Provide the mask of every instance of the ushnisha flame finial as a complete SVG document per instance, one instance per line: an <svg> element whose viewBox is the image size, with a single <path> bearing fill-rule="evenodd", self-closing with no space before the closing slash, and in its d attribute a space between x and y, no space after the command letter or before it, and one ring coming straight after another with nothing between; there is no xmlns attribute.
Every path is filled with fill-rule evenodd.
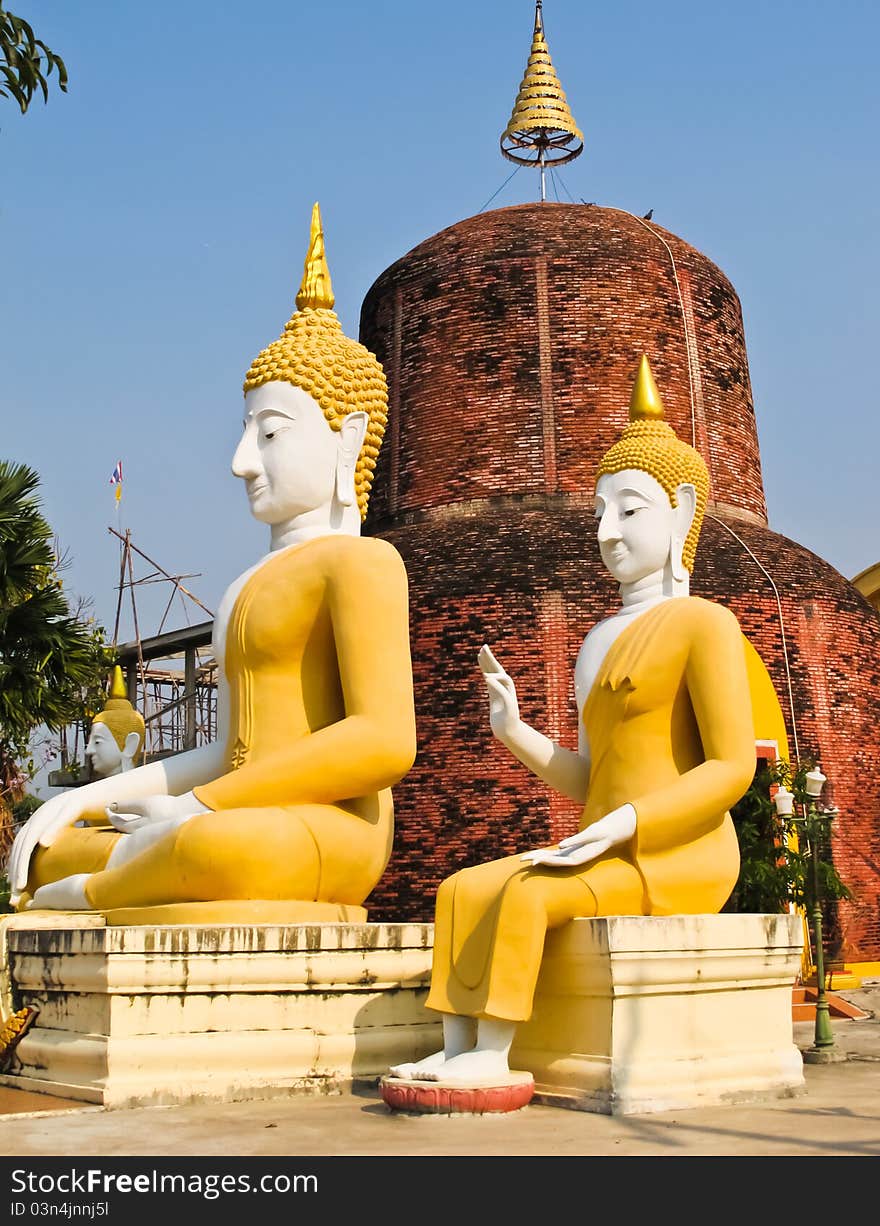
<svg viewBox="0 0 880 1226"><path fill-rule="evenodd" d="M312 209L309 246L304 265L303 279L295 300L297 309L332 309L335 303L328 266L326 260L323 229L319 207L319 203L315 202Z"/></svg>
<svg viewBox="0 0 880 1226"><path fill-rule="evenodd" d="M629 417L631 421L642 420L662 420L664 416L664 407L660 393L652 373L647 355L643 353L640 361L629 404Z"/></svg>
<svg viewBox="0 0 880 1226"><path fill-rule="evenodd" d="M583 149L583 134L575 122L551 59L544 32L541 0L537 0L531 52L510 119L501 137L501 151L506 158L517 163L543 167L547 164L561 164L577 158Z"/></svg>
<svg viewBox="0 0 880 1226"><path fill-rule="evenodd" d="M128 701L128 693L121 666L117 664L113 669L109 694L109 698L114 699L123 699Z"/></svg>

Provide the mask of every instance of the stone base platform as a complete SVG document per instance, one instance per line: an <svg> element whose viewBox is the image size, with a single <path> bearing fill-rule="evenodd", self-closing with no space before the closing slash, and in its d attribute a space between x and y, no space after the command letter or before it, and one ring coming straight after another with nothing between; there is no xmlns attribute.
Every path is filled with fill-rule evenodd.
<svg viewBox="0 0 880 1226"><path fill-rule="evenodd" d="M425 1008L431 968L433 925L324 922L125 925L117 915L21 913L0 919L0 1003L4 1017L26 1004L39 1007L38 1021L18 1044L12 1067L0 1084L111 1107L267 1098L298 1093L341 1092L357 1083L380 1084L392 1066L421 1058L443 1045L439 1016ZM531 1102L615 1115L637 1114L796 1095L804 1091L803 1058L793 1039L792 993L801 965L803 926L799 917L783 915L707 915L576 920L548 936L532 1017L517 1028L510 1067L524 1071ZM419 1111L458 1113L461 1106L440 1083L419 1083L430 1087ZM475 1113L498 1109L485 1099Z"/></svg>
<svg viewBox="0 0 880 1226"><path fill-rule="evenodd" d="M503 1082L466 1086L440 1081L410 1080L388 1076L379 1081L380 1095L388 1107L397 1112L411 1114L478 1115L493 1113L507 1113L521 1109L532 1100L534 1093L534 1080L531 1073L512 1071Z"/></svg>
<svg viewBox="0 0 880 1226"><path fill-rule="evenodd" d="M536 1081L534 1102L614 1115L640 1114L796 1095L804 1091L803 1060L793 1038L792 993L801 965L803 926L800 916L774 915L717 915L580 919L548 935L531 1019L517 1028L510 1063L531 1071Z"/></svg>
<svg viewBox="0 0 880 1226"><path fill-rule="evenodd" d="M339 1092L360 1081L375 1083L392 1065L421 1058L443 1043L438 1017L422 1007L429 985L433 931L431 925L348 923L132 926L108 925L100 914L21 914L2 920L5 971L4 1014L29 1003L40 1007L38 1021L18 1045L14 1067L0 1083L112 1107L252 1099L299 1093Z"/></svg>

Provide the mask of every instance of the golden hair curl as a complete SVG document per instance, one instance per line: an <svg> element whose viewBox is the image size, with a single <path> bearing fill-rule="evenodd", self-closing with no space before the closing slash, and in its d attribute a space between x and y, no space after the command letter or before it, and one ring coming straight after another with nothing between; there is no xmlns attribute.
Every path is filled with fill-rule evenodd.
<svg viewBox="0 0 880 1226"><path fill-rule="evenodd" d="M374 355L362 345L345 336L334 311L325 308L307 309L294 313L280 337L260 352L249 367L243 386L245 393L268 382L281 381L299 387L319 404L331 428L338 431L346 414L358 410L367 413L369 421L355 470L355 488L361 519L365 518L373 476L387 421L387 383L382 367Z"/></svg>

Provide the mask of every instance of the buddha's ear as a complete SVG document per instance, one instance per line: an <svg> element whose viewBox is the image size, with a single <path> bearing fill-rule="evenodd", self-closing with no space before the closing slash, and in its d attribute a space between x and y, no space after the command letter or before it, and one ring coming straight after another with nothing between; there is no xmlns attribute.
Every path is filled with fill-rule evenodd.
<svg viewBox="0 0 880 1226"><path fill-rule="evenodd" d="M137 754L140 747L141 737L137 731L127 733L122 753L123 765L124 770L127 764L130 764Z"/></svg>
<svg viewBox="0 0 880 1226"><path fill-rule="evenodd" d="M336 495L340 504L344 506L352 505L356 500L354 477L358 457L364 440L369 419L367 412L355 411L346 414L343 418L339 434L339 444L336 473Z"/></svg>
<svg viewBox="0 0 880 1226"><path fill-rule="evenodd" d="M673 510L673 529L671 545L671 566L673 578L683 581L689 578L689 573L682 560L684 545L693 523L696 510L696 487L691 483L681 483L675 489L676 504Z"/></svg>

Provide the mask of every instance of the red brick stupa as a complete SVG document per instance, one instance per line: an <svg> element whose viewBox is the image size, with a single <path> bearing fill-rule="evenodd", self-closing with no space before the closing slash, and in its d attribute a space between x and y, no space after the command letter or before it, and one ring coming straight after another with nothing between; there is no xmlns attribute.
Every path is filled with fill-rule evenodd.
<svg viewBox="0 0 880 1226"><path fill-rule="evenodd" d="M672 427L701 451L711 473L711 493L690 590L730 606L770 670L786 720L791 757L817 758L829 780L823 799L840 809L833 826L833 861L856 897L839 905L833 928L843 957L851 963L880 960L880 618L868 602L829 562L769 528L740 301L725 273L684 240L649 220L616 208L543 201L470 216L421 243L379 275L362 304L360 339L382 361L390 386L389 424L376 471L366 531L391 540L408 564L419 749L414 769L395 790L396 836L391 864L369 903L372 918L431 920L436 886L457 868L531 848L574 832L578 815L572 803L550 793L492 738L477 653L486 642L515 681L523 718L551 737L575 749L577 717L572 682L576 654L587 630L613 608L616 591L599 558L591 505L598 460L620 432L641 353L647 354Z"/></svg>

